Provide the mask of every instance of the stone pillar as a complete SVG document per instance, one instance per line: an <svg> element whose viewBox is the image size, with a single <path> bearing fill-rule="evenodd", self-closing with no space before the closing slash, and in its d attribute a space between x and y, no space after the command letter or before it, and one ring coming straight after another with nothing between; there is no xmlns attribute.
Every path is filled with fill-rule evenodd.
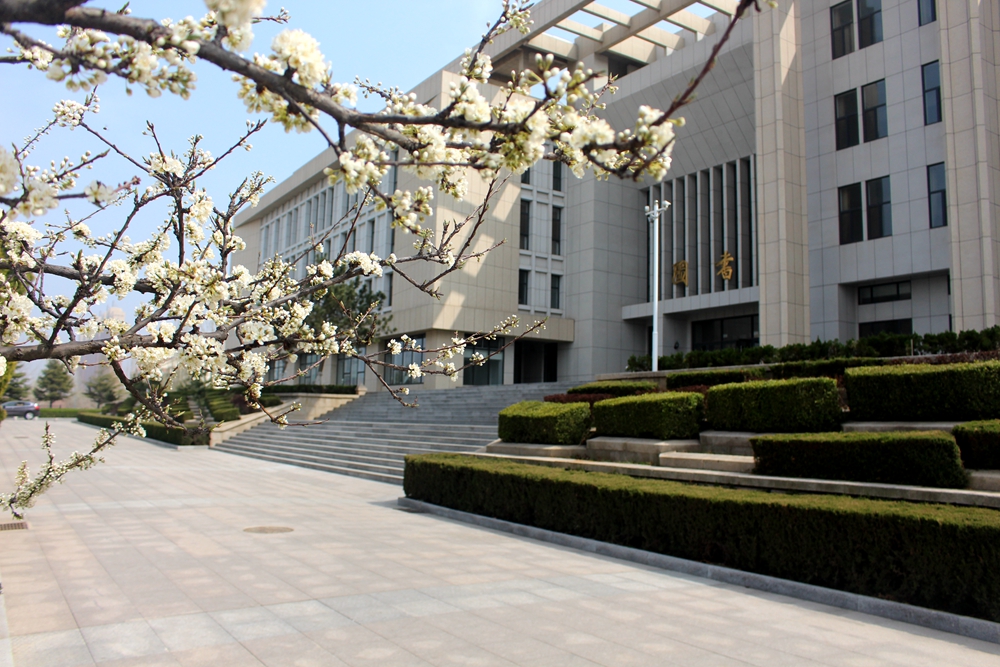
<svg viewBox="0 0 1000 667"><path fill-rule="evenodd" d="M805 144L799 0L780 0L777 8L765 7L761 13L753 12L754 40L756 134L756 202L758 226L758 272L760 291L759 311L761 344L779 346L810 341L808 239Z"/></svg>
<svg viewBox="0 0 1000 667"><path fill-rule="evenodd" d="M957 331L990 327L998 324L998 275L997 193L1000 189L1000 150L997 95L998 75L994 52L997 40L997 5L996 1L957 0L939 3L941 93L946 145L947 213L951 239L951 281L953 329Z"/></svg>

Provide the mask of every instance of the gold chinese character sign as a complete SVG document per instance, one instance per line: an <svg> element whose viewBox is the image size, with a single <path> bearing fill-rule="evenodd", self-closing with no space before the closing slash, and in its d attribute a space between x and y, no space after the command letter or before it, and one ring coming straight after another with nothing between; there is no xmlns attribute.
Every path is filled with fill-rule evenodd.
<svg viewBox="0 0 1000 667"><path fill-rule="evenodd" d="M672 283L676 285L679 284L688 285L688 262L684 259L673 264L672 271Z"/></svg>
<svg viewBox="0 0 1000 667"><path fill-rule="evenodd" d="M734 269L731 265L734 261L733 256L726 250L722 255L720 261L715 264L719 269L717 275L722 277L725 280L731 280L734 275Z"/></svg>

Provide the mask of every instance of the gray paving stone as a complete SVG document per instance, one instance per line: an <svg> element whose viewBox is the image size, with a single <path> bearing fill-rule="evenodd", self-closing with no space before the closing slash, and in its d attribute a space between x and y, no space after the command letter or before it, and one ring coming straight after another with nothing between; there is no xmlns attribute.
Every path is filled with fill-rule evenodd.
<svg viewBox="0 0 1000 667"><path fill-rule="evenodd" d="M31 514L32 530L0 533L0 577L14 666L219 667L496 665L533 667L664 666L703 667L877 665L915 667L1000 667L1000 646L848 611L651 568L394 508L398 490L383 484L209 451L183 454L128 439L109 451L106 464L74 476L42 498ZM0 488L8 488L21 459L38 465L41 425L8 419L0 432ZM68 420L54 424L61 452L79 448L94 432ZM292 533L254 536L242 529L262 525L290 526Z"/></svg>

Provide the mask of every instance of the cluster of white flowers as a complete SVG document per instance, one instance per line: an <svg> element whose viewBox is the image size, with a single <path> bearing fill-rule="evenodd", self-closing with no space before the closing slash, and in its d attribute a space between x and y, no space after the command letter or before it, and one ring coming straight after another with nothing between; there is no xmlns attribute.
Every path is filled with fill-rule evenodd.
<svg viewBox="0 0 1000 667"><path fill-rule="evenodd" d="M105 185L98 181L94 181L84 189L84 193L88 201L97 205L104 205L113 201L116 195L116 190ZM81 223L74 229L74 234L79 237L84 238L89 237L89 228Z"/></svg>
<svg viewBox="0 0 1000 667"><path fill-rule="evenodd" d="M20 178L20 171L18 163L14 156L4 148L0 146L0 196L9 194L16 188Z"/></svg>
<svg viewBox="0 0 1000 667"><path fill-rule="evenodd" d="M147 161L148 166L152 172L160 174L172 174L178 177L182 177L185 172L185 167L181 161L175 157L163 155L162 153L151 153Z"/></svg>
<svg viewBox="0 0 1000 667"><path fill-rule="evenodd" d="M359 267L365 276L374 275L379 277L383 276L382 261L375 253L367 254L359 251L355 251L344 255L337 263L351 267Z"/></svg>
<svg viewBox="0 0 1000 667"><path fill-rule="evenodd" d="M262 15L266 4L266 0L205 0L206 7L216 13L220 22L228 28L246 29L251 26L253 19Z"/></svg>
<svg viewBox="0 0 1000 667"><path fill-rule="evenodd" d="M29 178L26 184L25 191L15 208L17 213L27 218L43 216L47 211L58 207L57 190L53 185L39 178Z"/></svg>
<svg viewBox="0 0 1000 667"><path fill-rule="evenodd" d="M213 199L203 190L197 190L191 197L190 209L189 216L201 224L207 223L213 212Z"/></svg>
<svg viewBox="0 0 1000 667"><path fill-rule="evenodd" d="M82 122L84 114L87 110L87 106L72 100L62 100L54 106L53 111L57 124L63 127L76 127Z"/></svg>
<svg viewBox="0 0 1000 667"><path fill-rule="evenodd" d="M329 76L328 72L329 66L325 61L317 40L307 33L299 29L283 31L276 36L272 43L272 48L276 59L287 67L294 71L297 81L304 86L311 87L324 84L328 81Z"/></svg>

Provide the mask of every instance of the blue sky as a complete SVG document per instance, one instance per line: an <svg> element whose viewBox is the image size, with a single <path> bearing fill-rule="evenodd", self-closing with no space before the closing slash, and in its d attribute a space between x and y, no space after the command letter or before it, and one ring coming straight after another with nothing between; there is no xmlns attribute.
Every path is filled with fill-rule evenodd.
<svg viewBox="0 0 1000 667"><path fill-rule="evenodd" d="M499 15L499 0L369 0L362 2L302 0L286 0L284 4L293 17L289 27L304 29L318 39L338 81L349 82L358 76L408 89L476 43L489 21ZM217 155L244 129L244 121L251 117L236 96L236 85L227 74L203 64L197 65L198 87L187 102L167 93L155 100L138 90L129 98L121 81L112 79L99 90L102 110L95 120L118 145L143 156L152 150L150 140L142 135L146 120L152 121L166 144L182 151L189 135L204 134L207 148ZM7 65L0 69L0 80L6 93L0 97L0 140L6 147L18 141L50 115L52 106L61 99L84 99L81 93L74 94L35 71ZM253 140L254 150L224 164L209 179L210 190L229 192L244 174L259 169L281 180L325 147L318 133L287 134L278 126L269 126ZM36 163L68 155L75 158L85 150L98 148L94 141L82 131L59 130L41 147ZM203 15L206 9L200 0L180 0L168 3L149 0L132 0L133 15L158 19ZM257 26L253 51L266 52L279 27L270 24ZM53 43L52 30L28 30ZM4 51L12 45L8 37L0 37ZM282 3L269 2L268 9L276 12ZM114 168L114 173L126 176L126 172ZM116 9L123 3L106 4Z"/></svg>

